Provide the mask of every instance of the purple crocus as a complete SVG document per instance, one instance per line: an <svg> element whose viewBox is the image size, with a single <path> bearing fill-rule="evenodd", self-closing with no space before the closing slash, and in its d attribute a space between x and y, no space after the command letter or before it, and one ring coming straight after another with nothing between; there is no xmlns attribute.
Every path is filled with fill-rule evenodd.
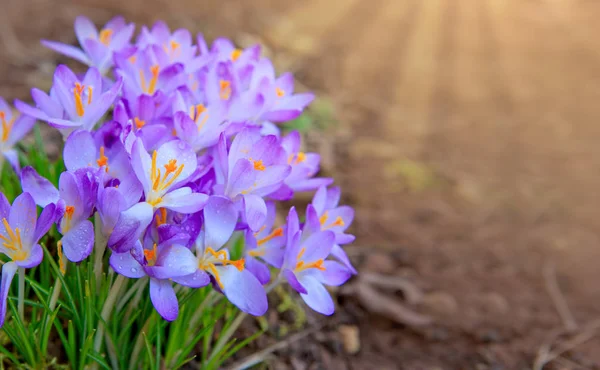
<svg viewBox="0 0 600 370"><path fill-rule="evenodd" d="M73 262L79 262L90 256L94 243L94 228L92 223L87 219L92 215L96 202L99 184L99 178L95 170L83 168L74 172L62 172L59 181L59 188L57 189L46 179L42 177L31 167L25 167L21 173L21 181L24 191L29 192L37 204L44 207L54 203L57 207L57 213L60 217L57 224L59 232L64 236L59 242L67 259Z"/></svg>
<svg viewBox="0 0 600 370"><path fill-rule="evenodd" d="M178 62L191 67L194 65L197 52L197 46L193 45L193 41L190 32L184 29L178 29L172 33L166 24L161 21L157 21L150 30L146 27L143 27L137 41L137 47L144 48L151 45L160 46L165 52L172 63Z"/></svg>
<svg viewBox="0 0 600 370"><path fill-rule="evenodd" d="M257 232L247 229L245 233L245 254L246 268L254 274L262 284L268 283L270 279L270 272L268 267L261 260L276 268L280 268L283 262L284 254L284 247L286 243L285 231L283 227L274 227L276 216L276 207L274 202L267 202L267 213L265 223Z"/></svg>
<svg viewBox="0 0 600 370"><path fill-rule="evenodd" d="M28 193L23 193L16 198L11 206L4 194L0 193L0 252L11 260L3 265L0 287L0 328L4 324L7 307L7 297L11 282L18 268L31 268L40 264L43 258L43 249L38 243L39 239L44 236L55 221L55 205L51 204L44 208L39 218L37 216L37 208L32 196Z"/></svg>
<svg viewBox="0 0 600 370"><path fill-rule="evenodd" d="M79 128L89 131L93 129L114 102L122 86L122 79L119 79L109 87L98 70L94 67L90 68L81 80L65 65L58 66L54 75L53 85L49 95L36 88L32 89L32 97L36 105L34 108L18 100L15 101L15 106L24 114L46 122L52 126L61 130L65 139L72 130Z"/></svg>
<svg viewBox="0 0 600 370"><path fill-rule="evenodd" d="M35 123L35 119L31 117L23 115L20 115L13 111L3 98L0 98L0 172L5 158L8 161L16 172L20 172L20 166L17 152L14 148L14 145L24 137L31 129Z"/></svg>
<svg viewBox="0 0 600 370"><path fill-rule="evenodd" d="M150 277L150 298L156 310L165 320L172 321L176 319L179 311L177 298L171 280L177 281L179 277L186 276L194 273L197 269L193 253L185 246L171 244L171 240L167 240L158 245L154 243L143 247L139 239L131 250L123 253L112 253L109 261L110 265L116 272L129 278L140 278L146 276ZM208 276L197 275L184 281L186 286L197 288L210 284Z"/></svg>
<svg viewBox="0 0 600 370"><path fill-rule="evenodd" d="M135 29L134 23L126 24L124 18L119 16L111 19L99 32L88 17L80 16L76 18L74 26L76 36L82 49L62 43L54 41L42 40L43 45L62 54L77 60L89 66L97 68L103 75L112 65L113 60L112 57L114 52L127 47Z"/></svg>
<svg viewBox="0 0 600 370"><path fill-rule="evenodd" d="M118 252L124 252L131 248L144 230L151 222L154 212L160 208L165 208L182 213L195 213L202 209L208 197L206 194L194 193L190 187L182 186L195 171L197 167L197 159L194 153L184 141L175 140L164 144L150 156L144 147L143 142L137 138L132 147L131 158L132 166L136 176L143 186L145 201L136 204L122 213L118 222L109 240L109 246Z"/></svg>
<svg viewBox="0 0 600 370"><path fill-rule="evenodd" d="M351 275L348 269L338 261L326 260L335 244L335 234L328 230L312 233L306 237L303 230L300 230L298 216L293 207L288 215L287 230L287 243L283 266L281 272L288 282L300 295L307 305L317 312L327 315L333 314L335 308L332 298L323 285L338 286L346 282Z"/></svg>
<svg viewBox="0 0 600 370"><path fill-rule="evenodd" d="M216 288L223 292L228 299L241 310L255 316L263 315L268 307L266 293L262 285L252 272L245 268L245 260L231 260L227 249L223 247L230 238L235 228L238 217L238 213L234 205L229 199L219 196L211 196L203 211L204 215L204 226L196 242L196 258L194 259L197 270L192 274L179 278L172 278L176 282L188 286L190 281L196 281L210 275Z"/></svg>
<svg viewBox="0 0 600 370"><path fill-rule="evenodd" d="M225 159L226 148L224 136L220 141L218 151L220 158L221 173L225 176L223 193L233 201L241 203L245 220L253 231L258 231L265 221L267 210L263 197L272 193L279 188L290 172L290 167L287 163L285 151L279 144L277 137L271 135L262 137L256 128L248 128L241 131L234 139L228 154Z"/></svg>

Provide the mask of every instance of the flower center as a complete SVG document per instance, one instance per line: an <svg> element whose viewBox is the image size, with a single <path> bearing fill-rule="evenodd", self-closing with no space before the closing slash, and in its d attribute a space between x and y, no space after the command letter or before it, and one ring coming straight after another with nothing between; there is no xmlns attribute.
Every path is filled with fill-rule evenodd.
<svg viewBox="0 0 600 370"><path fill-rule="evenodd" d="M207 111L207 108L202 104L197 104L199 105L192 106L190 107L190 111L189 115L192 120L197 124L198 130L199 131L200 131L207 121L209 117L209 115ZM202 117L202 119L199 118Z"/></svg>
<svg viewBox="0 0 600 370"><path fill-rule="evenodd" d="M275 89L276 94L278 98L281 98L285 96L285 92L281 88L277 87Z"/></svg>
<svg viewBox="0 0 600 370"><path fill-rule="evenodd" d="M321 225L321 229L324 230L330 229L337 226L345 226L345 222L343 220L341 216L336 217L336 219L331 223L327 225L326 225L329 215L328 216L328 211L325 211L321 217L319 219Z"/></svg>
<svg viewBox="0 0 600 370"><path fill-rule="evenodd" d="M63 234L70 230L72 218L75 210L75 206L66 206L65 209L63 230Z"/></svg>
<svg viewBox="0 0 600 370"><path fill-rule="evenodd" d="M219 94L221 99L224 100L229 100L229 97L230 99L232 93L231 82L226 80L220 80L219 84L220 90Z"/></svg>
<svg viewBox="0 0 600 370"><path fill-rule="evenodd" d="M93 87L91 86L86 87L86 86L78 82L76 82L73 90L75 103L76 113L80 118L85 114L84 99L84 94L87 89L87 105L91 104L92 100L93 91Z"/></svg>
<svg viewBox="0 0 600 370"><path fill-rule="evenodd" d="M147 262L147 265L151 267L155 265L157 260L157 245L156 242L153 246L153 249L149 250L148 249L144 249L144 255Z"/></svg>
<svg viewBox="0 0 600 370"><path fill-rule="evenodd" d="M109 29L103 29L99 34L99 40L103 45L108 46L111 40L113 34L113 30Z"/></svg>
<svg viewBox="0 0 600 370"><path fill-rule="evenodd" d="M140 119L136 117L135 116L134 121L135 126L138 130L145 126L146 122L145 121Z"/></svg>
<svg viewBox="0 0 600 370"><path fill-rule="evenodd" d="M10 121L6 121L6 115L4 111L0 111L0 123L2 128L2 132L1 141L4 142L8 141L8 138L14 124L15 118L14 116Z"/></svg>
<svg viewBox="0 0 600 370"><path fill-rule="evenodd" d="M291 154L288 158L288 164L292 165L293 164L297 165L306 161L306 154L303 152L299 152L295 154ZM295 162L294 164L294 160L295 158Z"/></svg>
<svg viewBox="0 0 600 370"><path fill-rule="evenodd" d="M294 272L300 272L306 270L306 269L315 268L321 271L325 271L326 270L324 266L323 265L324 261L323 259L319 259L315 261L310 263L306 263L305 261L301 260L301 258L304 254L306 250L305 248L302 248L298 254L297 257L298 262L297 263L295 267Z"/></svg>
<svg viewBox="0 0 600 370"><path fill-rule="evenodd" d="M243 271L245 267L245 259L236 260L232 260L228 259L227 252L223 250L218 252L211 248L212 247L207 247L203 257L199 263L198 268L202 270L209 271L213 276L221 289L225 288L224 287L220 279L219 273L216 267L218 265L222 266L231 265L235 266L239 271Z"/></svg>
<svg viewBox="0 0 600 370"><path fill-rule="evenodd" d="M105 171L107 172L109 171L108 162L108 157L105 156L105 150L104 146L101 146L100 149L100 153L99 158L97 161L98 166L101 167L106 166Z"/></svg>
<svg viewBox="0 0 600 370"><path fill-rule="evenodd" d="M6 248L8 256L14 261L23 261L28 257L28 253L24 251L21 239L20 230L19 228L12 229L5 218L3 218L2 223L6 231L7 237L0 234L0 239L3 243L2 242L2 246Z"/></svg>
<svg viewBox="0 0 600 370"><path fill-rule="evenodd" d="M181 44L174 40L171 40L168 45L163 45L163 48L172 60L177 57L181 54Z"/></svg>
<svg viewBox="0 0 600 370"><path fill-rule="evenodd" d="M156 227L166 224L167 220L167 212L166 208L160 208L158 213L156 214L155 219L156 223Z"/></svg>
<svg viewBox="0 0 600 370"><path fill-rule="evenodd" d="M157 168L157 151L155 150L152 157L152 163L150 177L152 185L152 190L157 193L161 193L171 186L180 175L184 168L184 164L177 166L177 159L171 159L168 163L164 165L165 171L164 176L161 172L161 168ZM159 204L162 200L161 196L153 198L149 198L148 203L152 205L153 207Z"/></svg>
<svg viewBox="0 0 600 370"><path fill-rule="evenodd" d="M160 73L160 69L158 65L154 65L150 67L150 72L151 70L152 77L148 84L147 84L143 70L140 69L139 73L140 77L140 81L142 89L145 93L152 95L155 92L159 74Z"/></svg>
<svg viewBox="0 0 600 370"><path fill-rule="evenodd" d="M265 171L266 168L262 160L251 160L253 164L255 170L260 171Z"/></svg>

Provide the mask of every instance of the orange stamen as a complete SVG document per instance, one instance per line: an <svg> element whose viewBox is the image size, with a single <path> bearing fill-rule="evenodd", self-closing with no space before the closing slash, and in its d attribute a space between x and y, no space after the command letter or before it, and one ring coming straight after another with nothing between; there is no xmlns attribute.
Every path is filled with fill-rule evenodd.
<svg viewBox="0 0 600 370"><path fill-rule="evenodd" d="M327 212L325 212L323 216L320 219L322 227L322 230L326 230L337 226L345 226L345 222L341 216L336 217L336 219L330 224L326 226L324 225L327 220Z"/></svg>
<svg viewBox="0 0 600 370"><path fill-rule="evenodd" d="M8 123L6 120L6 115L4 111L0 111L0 123L2 127L2 136L1 138L2 142L6 142L13 126L15 120L14 116Z"/></svg>
<svg viewBox="0 0 600 370"><path fill-rule="evenodd" d="M198 127L198 131L200 131L209 118L209 116L207 112L206 113L207 109L203 104L197 104L199 105L191 106L190 109L190 118L194 120ZM201 116L203 117L201 121L199 122L198 122Z"/></svg>
<svg viewBox="0 0 600 370"><path fill-rule="evenodd" d="M307 264L306 265L304 261L298 261L296 265L295 270L297 272L303 271L310 268L315 268L321 271L325 271L327 269L323 266L324 260L322 259L317 260L317 261Z"/></svg>
<svg viewBox="0 0 600 370"><path fill-rule="evenodd" d="M112 34L113 34L113 30L109 29L103 29L99 34L99 41L106 46L108 46L111 40Z"/></svg>
<svg viewBox="0 0 600 370"><path fill-rule="evenodd" d="M323 225L327 222L328 216L328 211L325 211L321 217L319 219L321 225Z"/></svg>
<svg viewBox="0 0 600 370"><path fill-rule="evenodd" d="M275 89L277 97L280 98L284 97L285 95L285 93L281 88L277 87Z"/></svg>
<svg viewBox="0 0 600 370"><path fill-rule="evenodd" d="M59 264L60 272L64 275L66 272L66 257L63 252L62 247L62 240L57 242L57 251L59 259Z"/></svg>
<svg viewBox="0 0 600 370"><path fill-rule="evenodd" d="M235 260L236 261L227 259L227 252L223 250L224 251L215 251L212 247L207 247L205 251L205 255L211 255L219 261L216 263L220 263L224 266L228 265L232 265L236 267L239 271L243 271L245 267L245 259ZM214 262L201 262L198 267L203 270L210 270L210 271L221 288L223 290L223 286L217 269Z"/></svg>
<svg viewBox="0 0 600 370"><path fill-rule="evenodd" d="M9 237L6 237L0 234L0 240L3 241L2 245L9 250L7 254L10 256L13 261L21 261L25 260L28 256L28 252L23 249L21 237L19 228L12 229L5 218L3 218L2 223Z"/></svg>
<svg viewBox="0 0 600 370"><path fill-rule="evenodd" d="M164 166L166 170L165 177L174 172L177 170L177 161L176 159L172 159L165 165Z"/></svg>
<svg viewBox="0 0 600 370"><path fill-rule="evenodd" d="M237 61L242 54L242 50L238 49L234 49L231 53L231 60L235 62L236 61Z"/></svg>
<svg viewBox="0 0 600 370"><path fill-rule="evenodd" d="M231 86L231 82L229 81L224 80L220 80L219 84L220 88L220 98L223 100L227 100L230 98L232 91Z"/></svg>
<svg viewBox="0 0 600 370"><path fill-rule="evenodd" d="M261 245L277 237L279 237L283 236L283 229L281 228L276 228L267 236L257 241L257 245Z"/></svg>
<svg viewBox="0 0 600 370"><path fill-rule="evenodd" d="M148 94L154 94L156 87L160 70L158 65L154 65L150 67L150 72L151 70L152 77L148 85L146 83L145 76L143 70L139 70L140 80L141 86L143 91Z"/></svg>
<svg viewBox="0 0 600 370"><path fill-rule="evenodd" d="M157 151L153 151L150 174L150 178L152 185L152 190L158 192L163 191L173 184L176 179L180 176L184 168L184 164L177 166L177 160L172 159L164 166L166 171L163 177L161 174L161 170L157 166ZM147 200L147 202L153 206L158 205L162 200L162 198L158 197L156 198ZM173 175L170 178L169 175Z"/></svg>
<svg viewBox="0 0 600 370"><path fill-rule="evenodd" d="M134 119L134 123L136 127L138 130L145 126L146 122L145 121L140 119L136 117Z"/></svg>
<svg viewBox="0 0 600 370"><path fill-rule="evenodd" d="M101 146L100 149L100 155L98 160L97 161L98 166L101 167L106 166L106 172L108 172L108 157L105 156L105 150L104 146Z"/></svg>
<svg viewBox="0 0 600 370"><path fill-rule="evenodd" d="M93 92L93 88L92 86L88 86L87 88L88 92L88 96L87 103L88 105L91 104L92 100Z"/></svg>
<svg viewBox="0 0 600 370"><path fill-rule="evenodd" d="M264 165L262 160L258 160L256 161L252 161L254 166L254 169L258 171L263 171L267 168Z"/></svg>
<svg viewBox="0 0 600 370"><path fill-rule="evenodd" d="M83 116L85 112L82 99L82 95L84 90L84 86L80 83L76 81L74 89L74 96L76 112L79 117Z"/></svg>
<svg viewBox="0 0 600 370"><path fill-rule="evenodd" d="M66 206L65 211L65 213L68 219L71 219L74 213L75 209L75 207L73 206Z"/></svg>
<svg viewBox="0 0 600 370"><path fill-rule="evenodd" d="M153 266L156 264L157 254L157 244L155 243L152 250L144 249L144 255L146 259L148 266Z"/></svg>
<svg viewBox="0 0 600 370"><path fill-rule="evenodd" d="M166 224L167 220L167 212L166 208L160 208L159 211L155 217L156 222L156 226L158 227L162 225Z"/></svg>

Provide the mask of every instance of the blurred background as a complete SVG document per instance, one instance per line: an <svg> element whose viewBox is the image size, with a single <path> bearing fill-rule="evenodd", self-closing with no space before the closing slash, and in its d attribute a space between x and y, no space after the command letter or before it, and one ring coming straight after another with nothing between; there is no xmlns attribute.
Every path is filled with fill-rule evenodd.
<svg viewBox="0 0 600 370"><path fill-rule="evenodd" d="M598 368L600 364L600 339L595 337L600 311L600 41L600 2L587 0L177 0L76 0L2 0L0 14L0 96L28 99L30 87L49 88L56 63L73 63L39 45L42 38L76 44L72 26L76 15L87 15L99 26L117 14L141 25L164 19L172 29L185 28L211 39L228 36L241 46L261 43L280 71L293 71L302 88L315 91L320 98L298 124L305 130L308 148L323 155L322 171L342 187L344 202L357 208L353 230L358 240L347 249L361 274L337 293L340 305L337 314L323 326L281 349L268 363L271 369L507 369L550 368ZM277 339L261 338L252 349L257 352ZM308 316L307 328L323 322L321 318Z"/></svg>

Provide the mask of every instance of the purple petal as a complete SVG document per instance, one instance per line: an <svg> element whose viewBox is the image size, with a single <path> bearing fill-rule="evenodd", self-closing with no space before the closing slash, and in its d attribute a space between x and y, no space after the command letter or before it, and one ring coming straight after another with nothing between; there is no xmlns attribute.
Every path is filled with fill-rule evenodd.
<svg viewBox="0 0 600 370"><path fill-rule="evenodd" d="M47 233L50 228L56 220L56 208L57 208L55 204L48 204L42 211L38 220L37 221L35 230L34 235L33 242L36 242Z"/></svg>
<svg viewBox="0 0 600 370"><path fill-rule="evenodd" d="M170 247L164 256L161 255L158 262L161 265L154 266L153 271L153 276L158 279L166 279L181 276L185 276L194 273L197 269L197 260L193 253L188 248L181 246L175 245Z"/></svg>
<svg viewBox="0 0 600 370"><path fill-rule="evenodd" d="M301 259L308 262L316 261L320 259L324 259L328 256L330 252L333 247L335 240L335 234L330 231L323 231L310 235L307 240L302 243L302 247L305 251Z"/></svg>
<svg viewBox="0 0 600 370"><path fill-rule="evenodd" d="M131 163L136 176L143 186L143 188L146 193L150 192L152 185L150 182L151 162L151 158L145 148L142 139L136 139L132 146L131 153Z"/></svg>
<svg viewBox="0 0 600 370"><path fill-rule="evenodd" d="M175 283L192 288L198 288L206 286L210 283L210 277L204 270L198 270L192 274L186 275L187 276L173 277L172 279Z"/></svg>
<svg viewBox="0 0 600 370"><path fill-rule="evenodd" d="M82 130L77 130L70 134L65 143L63 155L65 166L69 171L74 171L81 168L90 167L95 167L97 158L97 149L93 138L90 132Z"/></svg>
<svg viewBox="0 0 600 370"><path fill-rule="evenodd" d="M255 195L250 194L243 197L244 201L244 205L245 215L246 221L251 229L255 231L259 230L263 226L266 219L267 211L265 202L262 197Z"/></svg>
<svg viewBox="0 0 600 370"><path fill-rule="evenodd" d="M43 251L42 247L38 244L34 244L30 251L29 255L26 260L20 261L14 261L18 266L24 268L32 268L38 266L42 262L43 256Z"/></svg>
<svg viewBox="0 0 600 370"><path fill-rule="evenodd" d="M357 271L353 266L344 250L337 244L335 244L331 251L331 255L341 262L352 274L357 274Z"/></svg>
<svg viewBox="0 0 600 370"><path fill-rule="evenodd" d="M36 205L32 197L29 193L23 193L14 200L10 212L8 222L13 229L18 228L20 231L21 239L24 245L32 245L34 240L35 231L37 220L37 210Z"/></svg>
<svg viewBox="0 0 600 370"><path fill-rule="evenodd" d="M264 264L260 262L256 259L252 257L247 257L245 260L245 266L258 280L263 285L267 284L270 280L270 272L268 267Z"/></svg>
<svg viewBox="0 0 600 370"><path fill-rule="evenodd" d="M284 276L292 288L296 290L297 292L302 294L306 294L307 292L306 288L299 282L296 276L292 271L288 269L284 269L282 272Z"/></svg>
<svg viewBox="0 0 600 370"><path fill-rule="evenodd" d="M10 211L10 204L8 200L4 194L0 192L0 220L4 218L8 219Z"/></svg>
<svg viewBox="0 0 600 370"><path fill-rule="evenodd" d="M239 159L232 168L225 193L231 197L237 196L238 194L242 194L251 190L255 183L256 173L252 164L247 159Z"/></svg>
<svg viewBox="0 0 600 370"><path fill-rule="evenodd" d="M300 294L300 295L307 305L317 312L326 315L331 315L334 313L335 307L332 297L322 284L312 276L304 276L301 281L302 285L306 288L307 294Z"/></svg>
<svg viewBox="0 0 600 370"><path fill-rule="evenodd" d="M82 119L85 123L85 128L90 131L94 126L107 111L114 102L121 89L124 80L120 77L118 77L117 80L110 89L101 95L99 99L93 102L91 107L89 107Z"/></svg>
<svg viewBox="0 0 600 370"><path fill-rule="evenodd" d="M174 321L178 315L178 301L174 290L169 280L160 280L152 278L150 280L150 298L155 308L162 318L168 321Z"/></svg>
<svg viewBox="0 0 600 370"><path fill-rule="evenodd" d="M352 274L348 268L340 263L335 261L325 261L324 264L325 270L321 272L319 279L320 282L326 285L333 286L339 286L343 284L350 278Z"/></svg>
<svg viewBox="0 0 600 370"><path fill-rule="evenodd" d="M118 273L129 278L140 278L146 275L142 266L132 255L130 252L118 253L113 252L109 259L109 263L113 270Z"/></svg>
<svg viewBox="0 0 600 370"><path fill-rule="evenodd" d="M173 191L165 195L162 199L163 199L159 206L178 212L186 214L195 213L203 209L208 199L208 195L200 193L192 193L191 188L185 187Z"/></svg>
<svg viewBox="0 0 600 370"><path fill-rule="evenodd" d="M78 16L75 21L74 27L75 33L80 45L84 44L85 40L90 39L94 39L98 38L98 32L96 28L89 18L82 16Z"/></svg>
<svg viewBox="0 0 600 370"><path fill-rule="evenodd" d="M23 187L23 191L31 194L37 205L44 207L51 203L55 203L58 202L59 196L58 189L56 189L52 183L45 178L39 175L33 168L28 166L21 171L21 186Z"/></svg>
<svg viewBox="0 0 600 370"><path fill-rule="evenodd" d="M24 136L28 134L33 127L36 121L35 118L26 115L22 115L18 117L14 123L7 142L8 148L20 141Z"/></svg>
<svg viewBox="0 0 600 370"><path fill-rule="evenodd" d="M88 65L92 64L90 60L84 52L80 49L71 45L66 44L58 42L46 40L41 40L42 45L55 51L62 54L74 59L84 64Z"/></svg>
<svg viewBox="0 0 600 370"><path fill-rule="evenodd" d="M108 246L116 252L120 253L125 252L132 248L141 235L144 229L152 222L153 212L152 206L145 202L140 202L127 210L122 212L113 231L108 240Z"/></svg>
<svg viewBox="0 0 600 370"><path fill-rule="evenodd" d="M217 196L210 197L204 210L205 245L216 250L225 244L231 236L234 230L238 217L238 213L233 203L228 198Z"/></svg>
<svg viewBox="0 0 600 370"><path fill-rule="evenodd" d="M88 220L84 220L70 230L63 236L62 240L64 253L67 259L72 262L80 262L89 256L92 251L94 243L94 228L92 223Z"/></svg>
<svg viewBox="0 0 600 370"><path fill-rule="evenodd" d="M312 203L316 211L319 216L323 214L325 210L326 206L327 198L327 189L325 186L321 186L316 192L313 198Z"/></svg>
<svg viewBox="0 0 600 370"><path fill-rule="evenodd" d="M19 174L20 170L20 163L18 157L18 152L14 149L8 149L10 150L6 150L0 154L3 154L6 159L9 163L15 172L15 173Z"/></svg>
<svg viewBox="0 0 600 370"><path fill-rule="evenodd" d="M18 268L14 262L9 262L4 264L2 268L2 275L0 285L0 328L4 325L7 308L7 299L10 285L15 274Z"/></svg>
<svg viewBox="0 0 600 370"><path fill-rule="evenodd" d="M266 293L263 287L254 275L247 269L240 271L234 266L229 265L227 266L221 266L217 268L219 273L221 283L223 284L223 292L229 300L241 310L255 316L261 316L266 312L268 305Z"/></svg>

